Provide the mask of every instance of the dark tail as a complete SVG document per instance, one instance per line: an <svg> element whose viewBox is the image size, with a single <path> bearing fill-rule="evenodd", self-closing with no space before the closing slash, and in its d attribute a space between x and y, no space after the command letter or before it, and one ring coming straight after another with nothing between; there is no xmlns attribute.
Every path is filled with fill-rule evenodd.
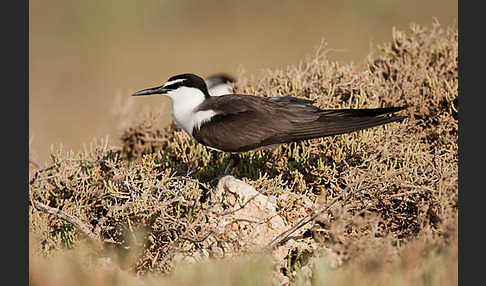
<svg viewBox="0 0 486 286"><path fill-rule="evenodd" d="M303 124L296 126L296 128L289 136L290 141L309 139L329 136L347 133L377 126L393 122L401 121L408 116L399 116L392 114L408 107L404 106L402 107L393 107L370 109L351 109L329 110L323 110L319 112L320 116L317 120L311 123Z"/></svg>
<svg viewBox="0 0 486 286"><path fill-rule="evenodd" d="M332 116L355 117L374 117L386 115L406 109L409 106L403 106L401 107L387 107L383 108L365 109L347 109L327 110L323 110L319 113L323 116Z"/></svg>

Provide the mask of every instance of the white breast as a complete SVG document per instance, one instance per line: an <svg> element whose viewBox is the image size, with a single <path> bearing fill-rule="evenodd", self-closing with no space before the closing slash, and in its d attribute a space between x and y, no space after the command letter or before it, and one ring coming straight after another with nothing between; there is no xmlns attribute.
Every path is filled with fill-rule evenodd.
<svg viewBox="0 0 486 286"><path fill-rule="evenodd" d="M199 128L201 124L211 119L216 113L212 110L199 111L195 112L196 108L204 101L205 97L203 93L199 89L186 87L181 87L173 91L172 91L167 94L171 99L172 103L173 115L176 122L187 133L192 137L192 132L194 128Z"/></svg>

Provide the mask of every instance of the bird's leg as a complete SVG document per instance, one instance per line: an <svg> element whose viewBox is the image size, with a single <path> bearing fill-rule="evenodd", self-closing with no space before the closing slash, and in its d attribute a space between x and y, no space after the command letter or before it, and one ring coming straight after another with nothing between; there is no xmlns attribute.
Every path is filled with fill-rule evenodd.
<svg viewBox="0 0 486 286"><path fill-rule="evenodd" d="M230 157L230 161L225 169L224 174L225 175L229 175L233 173L233 172L240 160L239 154L235 153L231 153Z"/></svg>
<svg viewBox="0 0 486 286"><path fill-rule="evenodd" d="M210 185L214 187L216 187L218 183L221 178L227 175L231 175L236 167L240 160L240 158L238 154L236 153L231 153L230 158L230 160L223 173L219 175L210 182Z"/></svg>

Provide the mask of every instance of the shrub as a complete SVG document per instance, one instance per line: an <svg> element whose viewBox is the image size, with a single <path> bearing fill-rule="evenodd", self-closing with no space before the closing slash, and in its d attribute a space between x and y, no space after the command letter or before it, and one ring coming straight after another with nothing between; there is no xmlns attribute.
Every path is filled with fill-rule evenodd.
<svg viewBox="0 0 486 286"><path fill-rule="evenodd" d="M260 150L243 154L234 175L253 186L261 193L276 198L279 214L289 225L293 225L348 190L354 190L353 195L319 216L310 227L302 231L295 240L310 241L332 251L343 265L352 265L361 257L380 256L380 248L394 252L418 238L447 246L456 243L458 186L458 154L457 150L458 122L458 36L456 27L444 28L435 22L429 29L412 24L409 33L393 30L393 40L369 55L365 67L328 62L322 45L310 56L295 66L265 72L259 77L246 76L242 71L235 86L237 92L265 96L294 96L311 99L321 108L367 108L408 105L406 121L342 135L282 145L270 150ZM229 157L225 154L216 153L193 141L173 124L165 128L153 124L154 119L150 117L143 122L136 123L123 133L120 147L109 146L107 142L93 143L90 150L76 153L59 148L52 153L52 166L32 171L30 184L31 200L76 218L80 224L73 224L53 213L47 214L31 206L30 213L30 231L37 237L32 247L35 253L48 256L60 249L70 248L77 244L84 234L92 235L104 243L103 249L115 249L121 268L139 273L150 271L169 273L174 269L173 259L176 254L200 251L202 235L210 232L212 226L207 224L212 180L223 172ZM300 277L297 273L309 260L304 257L317 257L318 251L305 254L296 250L286 255L287 266L280 269L281 274L293 280ZM375 245L373 254L367 249ZM223 241L229 237L214 238Z"/></svg>

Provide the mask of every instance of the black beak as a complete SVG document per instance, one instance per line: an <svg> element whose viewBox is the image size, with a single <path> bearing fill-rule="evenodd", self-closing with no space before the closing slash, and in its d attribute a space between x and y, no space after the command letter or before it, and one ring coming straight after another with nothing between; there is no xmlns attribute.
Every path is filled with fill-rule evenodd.
<svg viewBox="0 0 486 286"><path fill-rule="evenodd" d="M161 94L163 95L167 93L170 89L163 88L163 86L159 86L161 87L150 88L142 90L139 91L131 95L134 96L139 96L157 94Z"/></svg>

